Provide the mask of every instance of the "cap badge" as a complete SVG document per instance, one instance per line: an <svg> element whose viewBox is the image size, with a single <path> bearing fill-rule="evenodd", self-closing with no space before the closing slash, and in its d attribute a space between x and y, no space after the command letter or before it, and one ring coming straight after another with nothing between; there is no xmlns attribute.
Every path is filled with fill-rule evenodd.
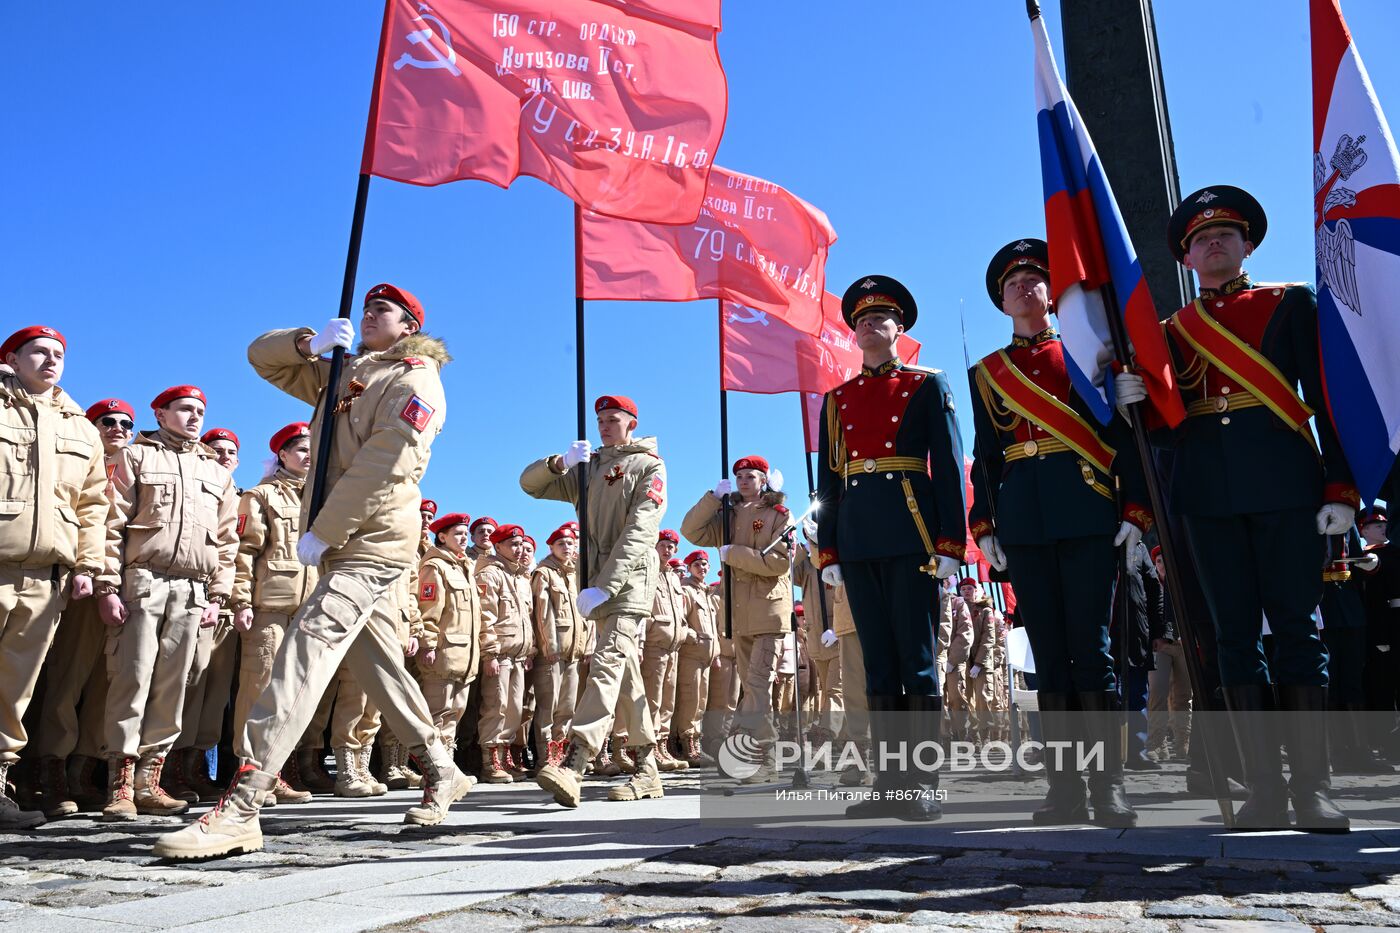
<svg viewBox="0 0 1400 933"><path fill-rule="evenodd" d="M872 279L868 278L860 284L860 287L867 290L876 286L878 284Z"/></svg>
<svg viewBox="0 0 1400 933"><path fill-rule="evenodd" d="M1208 209L1203 212L1201 216L1205 218L1209 218L1213 217L1215 213L1214 209Z"/></svg>
<svg viewBox="0 0 1400 933"><path fill-rule="evenodd" d="M1196 203L1209 203L1218 197L1216 194L1209 190L1205 190L1196 200Z"/></svg>
<svg viewBox="0 0 1400 933"><path fill-rule="evenodd" d="M1022 240L1013 247L1014 250L1018 252L1023 252L1033 247L1029 242Z"/></svg>

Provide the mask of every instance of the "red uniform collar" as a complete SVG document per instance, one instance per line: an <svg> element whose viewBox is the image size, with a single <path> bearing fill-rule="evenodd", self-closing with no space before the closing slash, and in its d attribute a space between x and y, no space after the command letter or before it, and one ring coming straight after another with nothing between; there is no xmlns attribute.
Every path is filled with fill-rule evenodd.
<svg viewBox="0 0 1400 933"><path fill-rule="evenodd" d="M1227 282L1219 289L1205 288L1201 289L1199 297L1203 300L1208 300L1252 288L1253 284L1249 277L1248 273L1243 273L1239 276Z"/></svg>

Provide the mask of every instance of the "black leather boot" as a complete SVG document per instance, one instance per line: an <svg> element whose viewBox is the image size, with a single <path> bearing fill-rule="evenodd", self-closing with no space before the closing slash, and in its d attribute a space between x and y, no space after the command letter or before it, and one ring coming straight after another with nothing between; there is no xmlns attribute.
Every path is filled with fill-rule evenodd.
<svg viewBox="0 0 1400 933"><path fill-rule="evenodd" d="M1250 793L1235 817L1235 830L1244 832L1278 830L1291 828L1287 815L1287 794L1282 775L1278 719L1272 684L1225 687L1232 723L1242 754L1246 782ZM1325 743L1319 742L1317 746L1325 752Z"/></svg>
<svg viewBox="0 0 1400 933"><path fill-rule="evenodd" d="M882 745L893 749L898 740L902 722L907 716L904 696L868 695L871 748L871 766L874 776L872 786L864 799L847 806L845 813L846 818L857 819L891 818L899 816L903 806L892 793L899 790L900 772L895 768L882 767Z"/></svg>
<svg viewBox="0 0 1400 933"><path fill-rule="evenodd" d="M909 712L899 718L906 723L901 731L909 757L902 785L909 791L909 799L902 802L903 809L897 818L912 822L929 822L941 819L942 809L937 799L939 784L939 771L920 769L916 759L932 764L936 758L931 749L917 756L913 753L916 746L926 743L940 743L942 730L942 697L938 695L928 696L912 695L905 698Z"/></svg>
<svg viewBox="0 0 1400 933"><path fill-rule="evenodd" d="M1349 819L1330 799L1330 778L1326 737L1327 715L1327 688L1319 686L1299 686L1281 685L1277 688L1280 707L1286 711L1283 717L1283 740L1288 752L1290 776L1287 789L1294 808L1296 828L1316 832L1349 833Z"/></svg>
<svg viewBox="0 0 1400 933"><path fill-rule="evenodd" d="M1365 714L1360 704L1348 703L1332 711L1334 728L1329 736L1329 746L1332 750L1333 771L1367 775L1376 774L1390 774L1394 772L1393 767L1377 757L1370 745L1364 725Z"/></svg>
<svg viewBox="0 0 1400 933"><path fill-rule="evenodd" d="M1081 776L1072 770L1074 751L1070 748L1057 768L1058 754L1047 745L1042 760L1049 789L1044 802L1031 816L1034 825L1063 825L1089 823L1089 818L1085 786ZM1038 698L1044 741L1073 741L1072 718L1078 716L1072 694L1038 692Z"/></svg>
<svg viewBox="0 0 1400 933"><path fill-rule="evenodd" d="M1082 710L1088 746L1102 742L1104 751L1101 767L1091 769L1088 777L1089 795L1093 813L1092 820L1094 824L1112 828L1129 828L1137 825L1137 815L1128 801L1124 786L1122 714L1119 696L1115 691L1097 691L1077 694Z"/></svg>

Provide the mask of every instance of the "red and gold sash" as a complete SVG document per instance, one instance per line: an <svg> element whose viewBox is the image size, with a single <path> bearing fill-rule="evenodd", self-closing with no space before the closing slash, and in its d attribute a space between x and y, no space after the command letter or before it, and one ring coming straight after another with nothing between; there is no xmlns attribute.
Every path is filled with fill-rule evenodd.
<svg viewBox="0 0 1400 933"><path fill-rule="evenodd" d="M1197 300L1174 315L1170 323L1176 332L1198 353L1249 391L1294 430L1302 430L1314 413L1297 395L1293 387L1268 359L1209 315L1201 300Z"/></svg>
<svg viewBox="0 0 1400 933"><path fill-rule="evenodd" d="M1108 474L1116 452L1101 441L1096 431L1077 413L1067 405L1032 382L1014 364L1003 349L980 360L977 365L982 375L1005 402L1010 410L1040 427L1082 456L1101 472Z"/></svg>

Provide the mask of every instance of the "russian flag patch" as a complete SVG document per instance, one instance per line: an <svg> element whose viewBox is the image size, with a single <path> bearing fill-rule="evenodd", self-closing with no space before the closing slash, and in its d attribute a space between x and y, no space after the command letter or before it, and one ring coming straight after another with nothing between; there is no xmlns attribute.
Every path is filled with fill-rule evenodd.
<svg viewBox="0 0 1400 933"><path fill-rule="evenodd" d="M415 394L409 401L399 416L417 431L422 432L430 422L435 409Z"/></svg>

